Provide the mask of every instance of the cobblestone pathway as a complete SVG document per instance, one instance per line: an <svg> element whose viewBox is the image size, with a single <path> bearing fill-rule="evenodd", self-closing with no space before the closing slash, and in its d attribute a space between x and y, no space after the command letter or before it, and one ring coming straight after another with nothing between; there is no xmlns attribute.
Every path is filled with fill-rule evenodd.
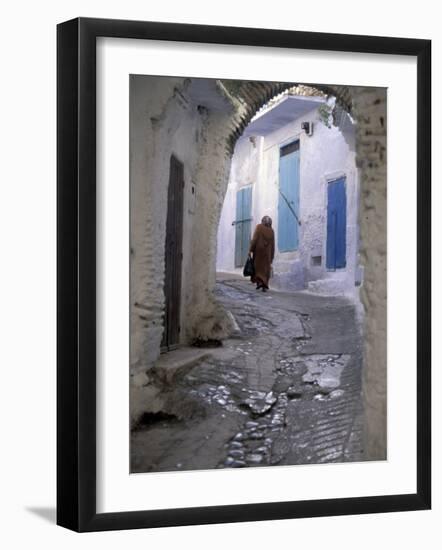
<svg viewBox="0 0 442 550"><path fill-rule="evenodd" d="M259 292L247 280L227 279L217 283L216 296L233 315L238 325L238 331L220 347L212 350L211 356L174 379L173 387L163 387L169 409L162 414L146 415L145 422L132 432L131 452L133 472L202 469L337 462L362 460L361 337L355 306L344 298L324 297L301 292L297 293Z"/></svg>

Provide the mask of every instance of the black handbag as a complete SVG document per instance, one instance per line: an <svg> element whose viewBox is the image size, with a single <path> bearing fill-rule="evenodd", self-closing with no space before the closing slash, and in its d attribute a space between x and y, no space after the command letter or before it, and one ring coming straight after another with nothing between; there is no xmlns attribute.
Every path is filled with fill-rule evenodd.
<svg viewBox="0 0 442 550"><path fill-rule="evenodd" d="M243 275L246 277L253 276L255 273L254 263L252 257L248 256L248 257L243 270Z"/></svg>

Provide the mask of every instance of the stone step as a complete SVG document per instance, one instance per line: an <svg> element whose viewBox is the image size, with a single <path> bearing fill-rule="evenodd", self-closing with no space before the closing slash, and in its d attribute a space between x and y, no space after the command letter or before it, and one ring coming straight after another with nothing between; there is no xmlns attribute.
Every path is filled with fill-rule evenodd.
<svg viewBox="0 0 442 550"><path fill-rule="evenodd" d="M210 357L212 354L210 350L191 347L180 347L180 348L161 354L153 368L155 375L164 383L171 384L179 376L183 376L193 367L200 362Z"/></svg>

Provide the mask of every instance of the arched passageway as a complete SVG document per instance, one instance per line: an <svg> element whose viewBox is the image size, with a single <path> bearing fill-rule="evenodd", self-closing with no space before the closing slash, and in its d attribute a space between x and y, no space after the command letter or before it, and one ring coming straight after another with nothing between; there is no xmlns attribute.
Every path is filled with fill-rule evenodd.
<svg viewBox="0 0 442 550"><path fill-rule="evenodd" d="M201 81L197 79L138 77L131 82L131 143L137 144L131 152L131 335L132 414L134 419L148 409L162 408L163 403L157 391L150 387L149 373L158 358L163 334L164 292L164 245L166 238L166 219L171 155L183 163L184 193L183 246L187 252L183 259L180 305L180 342L189 342L196 339L223 339L233 330L232 319L214 298L217 229L228 181L231 159L236 142L256 112L272 98L295 83L240 82L236 81ZM318 90L336 97L335 119L341 108L348 110L357 122L356 158L360 176L360 254L364 269L364 282L360 296L365 308L364 373L366 458L384 458L386 435L386 361L385 338L378 338L386 332L386 91L369 88L315 85Z"/></svg>
<svg viewBox="0 0 442 550"><path fill-rule="evenodd" d="M259 110L237 139L232 160L228 186L221 215L217 246L217 271L241 273L241 268L245 263L254 226L267 214L272 219L275 236L272 287L280 290L293 291L306 289L315 292L356 296L361 277L358 254L358 175L355 159L355 124L350 115L337 104L334 96L327 96L317 89L305 86L295 86L274 97ZM332 112L338 120L334 125Z"/></svg>

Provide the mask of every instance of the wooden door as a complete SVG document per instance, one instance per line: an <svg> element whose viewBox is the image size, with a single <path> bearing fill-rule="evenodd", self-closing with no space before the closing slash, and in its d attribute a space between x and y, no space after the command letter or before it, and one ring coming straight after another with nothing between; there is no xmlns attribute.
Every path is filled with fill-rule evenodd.
<svg viewBox="0 0 442 550"><path fill-rule="evenodd" d="M299 241L298 229L299 225L299 202L300 168L299 140L280 148L279 183L278 214L278 233L277 238L279 252L295 251L298 247Z"/></svg>
<svg viewBox="0 0 442 550"><path fill-rule="evenodd" d="M327 269L334 270L340 268L345 268L346 264L346 197L345 178L341 178L328 183L327 196L328 200L327 207L327 234L326 257L326 265Z"/></svg>
<svg viewBox="0 0 442 550"><path fill-rule="evenodd" d="M170 174L169 179L165 249L165 275L164 288L165 300L163 337L161 346L163 351L176 348L179 343L180 327L181 285L182 262L183 202L184 174L183 164L172 155L170 162Z"/></svg>
<svg viewBox="0 0 442 550"><path fill-rule="evenodd" d="M252 219L251 215L252 197L252 187L251 186L240 189L237 193L236 198L236 220L234 221L235 229L235 267L240 267L244 266L248 253L251 236L251 223Z"/></svg>

